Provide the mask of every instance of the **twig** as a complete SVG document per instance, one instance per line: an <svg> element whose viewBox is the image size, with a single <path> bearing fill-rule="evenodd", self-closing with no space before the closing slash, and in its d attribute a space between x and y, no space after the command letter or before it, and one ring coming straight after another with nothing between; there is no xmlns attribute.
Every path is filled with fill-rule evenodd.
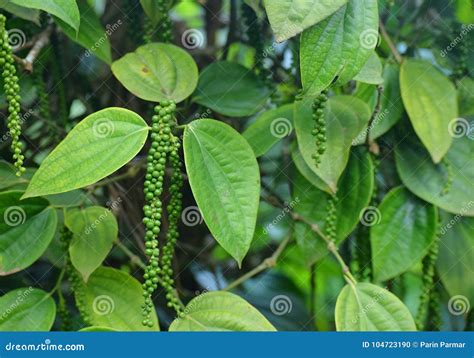
<svg viewBox="0 0 474 358"><path fill-rule="evenodd" d="M33 62L35 61L41 50L44 47L49 43L50 39L49 39L53 29L53 28L50 24L44 31L39 34L36 40L28 54L24 59L15 56L16 61L20 63L26 71L33 72Z"/></svg>
<svg viewBox="0 0 474 358"><path fill-rule="evenodd" d="M384 25L382 21L379 22L380 31L382 35L390 49L394 57L399 64L401 64L403 60L401 55L400 54L397 49L386 30Z"/></svg>
<svg viewBox="0 0 474 358"><path fill-rule="evenodd" d="M258 274L267 269L275 267L278 259L281 254L291 240L291 236L286 237L279 245L272 255L265 259L257 266L231 283L226 287L225 286L224 290L230 290L238 286L248 279L253 277Z"/></svg>

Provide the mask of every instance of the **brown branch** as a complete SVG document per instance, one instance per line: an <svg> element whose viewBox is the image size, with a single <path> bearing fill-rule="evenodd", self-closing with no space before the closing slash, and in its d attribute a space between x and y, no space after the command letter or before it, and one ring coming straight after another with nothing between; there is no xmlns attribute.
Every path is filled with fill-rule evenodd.
<svg viewBox="0 0 474 358"><path fill-rule="evenodd" d="M403 60L402 56L400 54L397 49L386 30L384 25L381 20L379 23L380 31L383 37L390 49L394 57L399 64L401 64Z"/></svg>
<svg viewBox="0 0 474 358"><path fill-rule="evenodd" d="M27 56L23 59L15 56L15 60L20 64L21 64L26 71L31 72L33 71L33 63L38 56L42 48L46 46L49 42L51 33L52 33L53 28L50 24L46 29L37 36L36 40L30 50Z"/></svg>

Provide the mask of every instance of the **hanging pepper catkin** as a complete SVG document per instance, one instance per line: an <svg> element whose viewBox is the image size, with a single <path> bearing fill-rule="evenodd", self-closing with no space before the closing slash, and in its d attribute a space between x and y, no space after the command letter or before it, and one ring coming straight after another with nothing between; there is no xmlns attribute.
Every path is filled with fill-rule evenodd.
<svg viewBox="0 0 474 358"><path fill-rule="evenodd" d="M8 33L5 26L6 24L6 19L4 15L0 14L0 44L1 48L0 55L0 66L2 69L2 76L4 83L4 90L8 106L8 113L9 113L7 125L12 140L11 149L13 153L14 164L17 170L17 176L19 176L26 170L23 166L24 158L22 151L23 144L20 142L21 128L20 105L20 92L19 79L17 75L11 46L9 45Z"/></svg>

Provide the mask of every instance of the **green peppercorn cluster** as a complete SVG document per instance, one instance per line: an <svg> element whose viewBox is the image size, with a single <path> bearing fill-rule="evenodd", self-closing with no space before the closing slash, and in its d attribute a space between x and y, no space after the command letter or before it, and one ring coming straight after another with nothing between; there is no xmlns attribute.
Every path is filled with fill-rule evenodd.
<svg viewBox="0 0 474 358"><path fill-rule="evenodd" d="M159 42L163 42L167 43L171 41L172 37L172 22L168 14L170 9L170 5L171 5L169 0L157 0L157 12L163 15L157 29L152 23L149 18L145 18L144 29L144 42L148 43L152 42L155 35L156 35Z"/></svg>
<svg viewBox="0 0 474 358"><path fill-rule="evenodd" d="M51 115L50 110L48 95L46 91L46 85L43 76L43 71L40 69L33 71L33 79L37 94L38 102L39 116L47 122L50 123L51 119Z"/></svg>
<svg viewBox="0 0 474 358"><path fill-rule="evenodd" d="M321 162L321 156L325 153L326 147L326 122L324 114L324 109L326 105L327 99L327 95L324 90L314 101L312 105L313 112L312 117L314 122L314 126L312 132L313 137L315 137L316 148L316 152L312 156L315 162L315 166L319 166Z"/></svg>
<svg viewBox="0 0 474 358"><path fill-rule="evenodd" d="M174 252L174 245L178 237L178 221L180 216L182 195L180 192L182 184L181 166L179 155L180 144L177 138L172 134L171 127L174 123L175 103L171 101L162 101L155 109L155 114L152 118L151 146L147 158L147 170L144 191L146 203L144 207L144 217L143 221L146 227L145 241L146 253L149 257L149 262L145 270L143 283L145 302L143 309L144 316L143 325L151 327L153 323L150 317L153 309L152 293L157 289L161 277L161 283L165 289L169 307L179 311L180 307L173 288L174 280L173 281L172 259ZM161 225L162 209L161 197L163 192L167 156L173 171L170 187L170 201L167 207L168 219L168 230L161 258L158 239Z"/></svg>
<svg viewBox="0 0 474 358"><path fill-rule="evenodd" d="M73 234L66 228L61 229L60 241L61 245L65 253L66 257L65 272L71 285L71 290L74 295L76 303L77 308L85 325L91 325L90 315L87 313L85 301L85 294L82 279L77 271L73 266L71 262L68 250ZM64 308L62 313L66 317L61 316L63 321L63 325L70 324L69 314L64 304Z"/></svg>
<svg viewBox="0 0 474 358"><path fill-rule="evenodd" d="M458 57L456 63L453 74L454 79L460 80L468 73L468 69L467 62L468 64L469 42L469 32L466 37L458 44L457 49L457 53ZM455 26L458 30L453 38L457 37L460 32L467 31L461 26Z"/></svg>
<svg viewBox="0 0 474 358"><path fill-rule="evenodd" d="M430 330L440 330L442 324L441 307L440 302L441 304L441 293L439 288L436 284L431 291L428 307L429 326L427 328ZM436 278L435 282L439 281Z"/></svg>
<svg viewBox="0 0 474 358"><path fill-rule="evenodd" d="M441 192L441 196L447 195L450 192L454 178L454 175L452 166L448 159L447 160L445 156L442 161L442 165L443 165L446 171L446 181Z"/></svg>
<svg viewBox="0 0 474 358"><path fill-rule="evenodd" d="M11 149L13 153L14 164L17 170L17 176L19 176L26 170L23 166L24 156L22 153L22 144L20 141L21 128L20 109L20 89L18 76L16 74L16 69L14 64L14 60L11 47L9 43L7 30L5 26L6 22L6 19L4 15L0 14L0 44L1 48L0 57L0 65L3 70L2 72L2 76L4 83L4 90L8 104L8 111L9 113L7 125L12 140Z"/></svg>
<svg viewBox="0 0 474 358"><path fill-rule="evenodd" d="M338 199L336 194L332 194L334 195L331 195L327 202L327 212L325 224L325 234L328 239L332 241L335 241L336 237L336 230L337 210L337 206Z"/></svg>
<svg viewBox="0 0 474 358"><path fill-rule="evenodd" d="M168 229L166 237L166 242L163 248L161 259L161 272L162 284L165 289L168 303L168 307L173 308L179 315L181 307L174 290L174 284L172 262L174 255L174 248L179 235L178 230L178 225L182 208L182 195L181 190L183 183L183 179L181 171L181 163L178 152L180 145L177 137L172 136L172 148L169 156L171 167L173 171L171 179L171 183L169 188L170 196L170 200L167 207L168 219Z"/></svg>
<svg viewBox="0 0 474 358"><path fill-rule="evenodd" d="M416 322L419 329L423 330L425 327L427 316L427 310L429 307L431 298L435 296L435 294L432 294L434 290L434 286L435 266L438 255L439 244L440 230L440 224L438 221L438 231L434 241L432 243L427 254L424 258L422 262L423 267L422 284L422 293L420 297L420 301L417 316ZM435 304L439 304L439 302Z"/></svg>

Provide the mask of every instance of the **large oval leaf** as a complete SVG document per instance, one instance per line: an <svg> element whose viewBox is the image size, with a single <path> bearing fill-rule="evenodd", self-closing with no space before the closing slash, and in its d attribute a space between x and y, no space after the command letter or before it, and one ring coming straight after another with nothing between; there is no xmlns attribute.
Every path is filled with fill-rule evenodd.
<svg viewBox="0 0 474 358"><path fill-rule="evenodd" d="M449 79L428 62L416 60L406 60L402 65L400 73L400 84L402 99L416 133L430 153L433 161L437 163L442 159L449 149L453 140L450 130L450 122L458 117L457 94L454 86Z"/></svg>
<svg viewBox="0 0 474 358"><path fill-rule="evenodd" d="M111 54L111 48L108 34L101 24L100 20L96 13L94 8L90 6L87 1L78 1L81 21L79 29L73 29L69 24L57 18L56 21L63 31L71 40L76 42L82 46L87 50L85 55L90 57L91 53L109 65L112 61ZM122 20L118 20L115 24L108 26L107 31L114 31L122 24Z"/></svg>
<svg viewBox="0 0 474 358"><path fill-rule="evenodd" d="M335 313L336 327L338 331L416 331L416 327L413 319L407 307L394 295L390 292L378 286L368 283L360 283L353 285L346 285L338 296Z"/></svg>
<svg viewBox="0 0 474 358"><path fill-rule="evenodd" d="M283 138L290 135L293 129L293 104L287 104L275 109L272 109L261 114L242 134L247 141L248 141L257 157L264 155L274 145Z"/></svg>
<svg viewBox="0 0 474 358"><path fill-rule="evenodd" d="M451 213L470 216L474 216L474 205L472 205L474 198L472 187L474 180L474 166L468 165L474 156L474 142L465 136L454 140L453 144L446 157L452 171L453 182L448 193L441 195L446 185L448 178L448 170L445 164L443 163L437 165L432 162L426 149L418 142L414 136L405 139L404 142L396 147L396 160L397 170L404 185L417 196Z"/></svg>
<svg viewBox="0 0 474 358"><path fill-rule="evenodd" d="M254 233L258 209L260 188L260 180L258 164L251 147L241 135L228 125L211 119L204 119L192 122L186 127L184 135L184 151L186 167L192 191L206 223L214 237L224 249L236 259L239 265L249 249Z"/></svg>
<svg viewBox="0 0 474 358"><path fill-rule="evenodd" d="M55 210L49 207L48 201L42 198L35 198L24 200L19 200L24 192L16 191L4 192L0 194L0 276L17 272L31 265L44 253L54 236L57 224L57 215Z"/></svg>
<svg viewBox="0 0 474 358"><path fill-rule="evenodd" d="M124 272L116 269L106 267L102 267L93 272L86 285L83 282L80 292L84 302L84 308L93 326L98 326L121 331L136 331L155 330L159 329L157 317L154 309L151 315L154 324L153 328L149 328L142 325L142 305L144 304L143 291L141 284L131 276Z"/></svg>
<svg viewBox="0 0 474 358"><path fill-rule="evenodd" d="M0 312L3 312L0 316L0 331L49 331L54 323L56 312L56 306L54 301L50 295L42 290L29 287L14 290L0 297Z"/></svg>
<svg viewBox="0 0 474 358"><path fill-rule="evenodd" d="M190 96L196 87L198 76L198 71L197 66L192 57L184 50L171 44L153 43L138 47L135 52L127 54L118 60L113 62L111 68L113 73L120 82L133 94L145 100L157 102L165 100L172 100L176 102L180 102Z"/></svg>
<svg viewBox="0 0 474 358"><path fill-rule="evenodd" d="M294 120L299 149L306 163L329 187L334 193L337 189L337 183L347 163L351 146L353 141L362 130L366 126L371 114L367 104L358 98L347 96L337 96L329 99L325 110L326 126L326 135L327 139L326 144L326 150L322 156L320 165L316 167L314 160L312 156L317 150L314 137L311 133L314 125L312 118L312 110L310 101L303 101L295 104L295 111Z"/></svg>
<svg viewBox="0 0 474 358"><path fill-rule="evenodd" d="M336 244L342 242L354 229L359 221L360 213L370 203L374 182L374 171L372 162L368 153L363 148L353 148L348 165L341 178L337 195L339 199L336 205ZM292 210L319 226L324 232L327 216L327 203L330 195L320 190L304 179L301 175L297 175L294 185L293 200L297 203ZM315 235L305 223L295 223L294 234L302 256L308 264L313 263L326 255L328 251L327 246L322 239Z"/></svg>
<svg viewBox="0 0 474 358"><path fill-rule="evenodd" d="M349 0L349 2L329 17L303 32L301 39L300 55L301 69L301 77L304 93L310 96L315 96L328 87L336 77L341 84L350 80L359 73L371 55L377 44L378 34L378 9L376 0Z"/></svg>
<svg viewBox="0 0 474 358"><path fill-rule="evenodd" d="M122 108L107 108L90 115L75 126L61 143L46 157L33 177L23 198L64 192L90 185L111 174L128 162L140 151L146 140L148 132L148 126L138 114Z"/></svg>
<svg viewBox="0 0 474 358"><path fill-rule="evenodd" d="M333 13L348 1L346 0L312 0L308 1L302 0L281 0L277 1L271 0L265 0L264 4L270 24L275 35L276 40L280 42L292 37L303 31L305 29L321 21Z"/></svg>
<svg viewBox="0 0 474 358"><path fill-rule="evenodd" d="M228 292L215 291L202 294L190 301L184 311L184 317L174 320L169 329L171 331L275 331L275 329L261 313L241 297Z"/></svg>
<svg viewBox="0 0 474 358"><path fill-rule="evenodd" d="M72 265L79 271L86 282L92 272L100 266L110 251L118 235L118 226L114 215L109 209L102 207L95 206L82 209L75 209L67 210L65 216L65 224L73 234L73 237L69 247L69 251Z"/></svg>
<svg viewBox="0 0 474 358"><path fill-rule="evenodd" d="M56 16L65 22L77 31L79 30L80 20L80 13L77 4L75 0L51 0L47 1L41 0L10 0L11 3L17 5L29 8L42 10Z"/></svg>
<svg viewBox="0 0 474 358"><path fill-rule="evenodd" d="M208 66L204 69L199 77L198 85L193 97L194 101L215 111L222 114L233 117L240 117L249 116L259 111L268 99L269 94L267 89L252 71L237 63L226 61L217 61Z"/></svg>
<svg viewBox="0 0 474 358"><path fill-rule="evenodd" d="M376 281L384 281L394 277L404 272L413 266L423 258L427 252L436 235L437 211L435 207L424 202L414 196L401 186L390 191L379 206L377 215L379 220L372 223L370 234L374 275Z"/></svg>
<svg viewBox="0 0 474 358"><path fill-rule="evenodd" d="M293 142L291 146L291 154L292 160L300 174L308 181L317 188L328 193L332 193L331 189L328 186L308 165L305 161L298 147L297 142Z"/></svg>
<svg viewBox="0 0 474 358"><path fill-rule="evenodd" d="M459 215L455 216L442 212L442 222L439 249L439 256L437 262L437 271L443 284L450 296L462 295L466 297L472 305L474 302L474 280L466 278L472 278L474 273L474 218L463 217ZM474 206L474 201L471 205Z"/></svg>

